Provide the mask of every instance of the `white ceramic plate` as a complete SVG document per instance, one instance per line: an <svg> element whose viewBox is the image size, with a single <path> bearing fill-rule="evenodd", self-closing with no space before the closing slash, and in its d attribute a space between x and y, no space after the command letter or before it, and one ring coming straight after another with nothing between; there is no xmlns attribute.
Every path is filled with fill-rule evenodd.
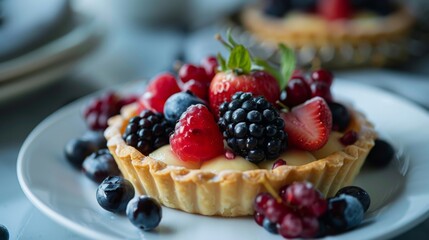
<svg viewBox="0 0 429 240"><path fill-rule="evenodd" d="M98 206L95 196L96 185L69 165L63 155L63 147L69 139L80 136L85 132L85 125L80 115L83 104L88 98L72 104L55 113L44 121L32 132L23 145L18 158L17 173L22 189L33 204L47 215L65 226L93 239L219 239L281 239L280 236L272 235L256 225L251 218L238 218L232 219L194 215L163 207L163 220L155 232L142 232L132 226L126 217L109 213ZM391 138L396 147L403 146L406 153L382 170L364 169L358 177L356 184L366 189L371 195L373 203L366 216L365 223L358 228L343 234L329 237L329 239L382 239L392 237L411 228L428 216L429 208L429 189L427 185L427 174L429 167L427 142L429 142L429 114L412 104L387 93L367 86L337 81L334 87L336 95L350 100L359 109L363 110L375 124L377 129Z"/></svg>

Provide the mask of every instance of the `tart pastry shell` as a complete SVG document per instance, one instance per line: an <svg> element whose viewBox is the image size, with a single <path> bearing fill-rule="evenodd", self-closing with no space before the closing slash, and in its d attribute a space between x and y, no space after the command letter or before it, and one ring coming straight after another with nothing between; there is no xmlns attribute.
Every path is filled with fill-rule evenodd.
<svg viewBox="0 0 429 240"><path fill-rule="evenodd" d="M296 166L281 166L273 170L261 169L245 171L234 171L226 170L216 173L210 171L169 165L142 154L134 148L126 144L122 136L129 119L136 114L137 105L129 105L122 109L121 115L114 116L109 121L109 126L104 133L108 141L108 147L125 178L132 182L138 194L146 194L155 198L167 207L178 209L191 213L229 217L252 215L254 198L258 193L267 191L264 186L268 183L276 190L285 185L297 181L309 181L326 196L332 196L341 188L351 184L360 170L368 153L373 146L376 135L372 124L367 121L363 114L353 110L351 128L358 132L359 139L352 145L345 147L342 151L336 152L326 157L304 165Z"/></svg>

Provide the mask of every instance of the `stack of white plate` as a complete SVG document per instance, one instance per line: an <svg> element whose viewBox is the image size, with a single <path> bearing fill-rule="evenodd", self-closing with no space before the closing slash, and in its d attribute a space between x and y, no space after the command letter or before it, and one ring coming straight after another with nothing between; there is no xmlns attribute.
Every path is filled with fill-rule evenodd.
<svg viewBox="0 0 429 240"><path fill-rule="evenodd" d="M11 54L4 60L0 61L0 102L31 91L60 79L71 70L75 64L97 46L101 38L101 32L94 18L75 13L70 9L62 10L67 12L67 20L62 23L59 30L48 29L44 35L46 36L37 36L37 31L43 31L42 26L35 25L32 32L21 34L22 38L32 38L40 43L36 46L32 46L24 52L15 51L15 54ZM29 45L29 43L21 43L22 46L18 46L22 39L17 38L18 34L14 34L19 27L18 23L21 18L12 23L18 22L15 27L11 29L7 29L8 26L0 26L0 49L0 53L6 55L8 50L13 50L14 47L23 49L25 44ZM28 1L20 1L27 4L25 9L22 9L28 16L32 9L28 5ZM65 8L69 8L68 1L62 1ZM7 14L4 18L4 25L9 23ZM18 0L8 0L12 3L16 4ZM54 37L47 38L48 33L54 35ZM42 37L46 38L43 42L39 41ZM55 0L43 0L44 2L48 1L52 2ZM56 13L59 15L65 15L62 13ZM60 33L51 33L57 31ZM57 18L50 21L58 20Z"/></svg>

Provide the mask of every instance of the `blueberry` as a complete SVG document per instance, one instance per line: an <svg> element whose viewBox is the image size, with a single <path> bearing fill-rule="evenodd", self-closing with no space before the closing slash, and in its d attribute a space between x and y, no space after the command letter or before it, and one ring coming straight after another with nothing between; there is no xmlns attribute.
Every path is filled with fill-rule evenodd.
<svg viewBox="0 0 429 240"><path fill-rule="evenodd" d="M204 101L192 94L192 92L188 91L186 92L181 92L174 94L167 99L164 106L164 111L165 119L171 123L175 124L179 119L183 112L185 112L189 106L197 104L206 104Z"/></svg>
<svg viewBox="0 0 429 240"><path fill-rule="evenodd" d="M270 0L266 2L268 3L267 4L264 9L264 13L270 16L275 17L283 17L291 8L291 4L290 0Z"/></svg>
<svg viewBox="0 0 429 240"><path fill-rule="evenodd" d="M161 221L162 215L162 209L159 203L154 199L146 195L142 195L132 199L128 204L126 211L128 217L132 224L141 229L145 231L149 231L157 227Z"/></svg>
<svg viewBox="0 0 429 240"><path fill-rule="evenodd" d="M395 155L395 151L393 147L387 142L383 140L379 139L375 139L375 144L374 146L369 153L366 160L366 163L375 167L383 167L388 165L394 157Z"/></svg>
<svg viewBox="0 0 429 240"><path fill-rule="evenodd" d="M331 111L332 115L332 129L336 131L343 131L347 128L349 124L351 119L350 114L347 108L344 106L338 103L334 102L329 102L328 105Z"/></svg>
<svg viewBox="0 0 429 240"><path fill-rule="evenodd" d="M341 194L340 196L329 199L328 204L328 215L327 219L328 223L335 231L340 232L350 229L357 226L363 221L364 215L364 210L362 205L357 198L345 194Z"/></svg>
<svg viewBox="0 0 429 240"><path fill-rule="evenodd" d="M108 211L116 213L125 213L126 208L128 203L134 196L135 191L131 183L127 180L119 176L109 176L101 183L97 189L96 193L96 197L97 201L101 207Z"/></svg>
<svg viewBox="0 0 429 240"><path fill-rule="evenodd" d="M0 239L3 240L8 240L9 238L9 234L8 230L5 226L0 224Z"/></svg>
<svg viewBox="0 0 429 240"><path fill-rule="evenodd" d="M367 211L369 207L371 202L369 194L363 189L359 187L355 186L348 186L339 190L336 195L337 197L343 194L349 195L358 199L361 204L362 204L364 212L366 212Z"/></svg>
<svg viewBox="0 0 429 240"><path fill-rule="evenodd" d="M393 2L392 0L385 0L383 1L368 1L368 9L373 11L380 15L385 16L391 13L396 10L396 6Z"/></svg>
<svg viewBox="0 0 429 240"><path fill-rule="evenodd" d="M72 139L66 144L65 149L65 155L68 161L75 167L79 169L82 167L82 164L86 157L90 155L92 153L98 150L98 147L93 143L89 141L80 139Z"/></svg>
<svg viewBox="0 0 429 240"><path fill-rule="evenodd" d="M310 11L316 8L316 0L290 0L292 8L296 10L303 11Z"/></svg>
<svg viewBox="0 0 429 240"><path fill-rule="evenodd" d="M88 131L83 135L81 139L85 141L87 141L93 144L99 149L106 148L107 146L107 141L105 137L104 136L104 132L102 131Z"/></svg>
<svg viewBox="0 0 429 240"><path fill-rule="evenodd" d="M275 222L271 222L268 218L265 218L263 221L263 226L265 230L273 234L278 234L277 225Z"/></svg>
<svg viewBox="0 0 429 240"><path fill-rule="evenodd" d="M102 149L93 153L85 159L82 165L83 171L86 175L88 177L97 183L101 183L106 177L110 176L119 175L120 172L116 163L113 157L110 153L108 149Z"/></svg>

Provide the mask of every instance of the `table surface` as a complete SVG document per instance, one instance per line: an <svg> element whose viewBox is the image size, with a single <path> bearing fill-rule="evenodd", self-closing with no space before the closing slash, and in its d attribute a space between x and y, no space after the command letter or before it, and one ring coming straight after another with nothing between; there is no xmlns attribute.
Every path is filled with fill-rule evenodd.
<svg viewBox="0 0 429 240"><path fill-rule="evenodd" d="M206 45L208 41L213 43L212 34L218 30L217 26L208 27L202 30L185 34L181 31L166 28L152 29L140 25L134 26L116 21L112 9L107 7L102 8L99 1L84 4L82 0L76 7L82 10L92 9L106 27L105 40L96 52L81 62L71 74L54 84L16 99L0 103L0 179L3 184L0 194L0 223L8 228L12 239L84 239L82 236L60 225L49 218L32 205L22 192L16 176L16 161L19 150L26 137L36 125L49 115L71 101L94 91L110 86L140 79L147 79L159 72L170 68L173 61L182 54L187 61L196 62L207 52L216 53L220 48L215 44ZM396 69L366 69L335 72L336 76L342 81L352 81L377 86L407 98L429 109L429 57L414 64ZM425 239L429 234L429 220L426 221L394 239ZM97 6L98 11L94 11L94 6Z"/></svg>

